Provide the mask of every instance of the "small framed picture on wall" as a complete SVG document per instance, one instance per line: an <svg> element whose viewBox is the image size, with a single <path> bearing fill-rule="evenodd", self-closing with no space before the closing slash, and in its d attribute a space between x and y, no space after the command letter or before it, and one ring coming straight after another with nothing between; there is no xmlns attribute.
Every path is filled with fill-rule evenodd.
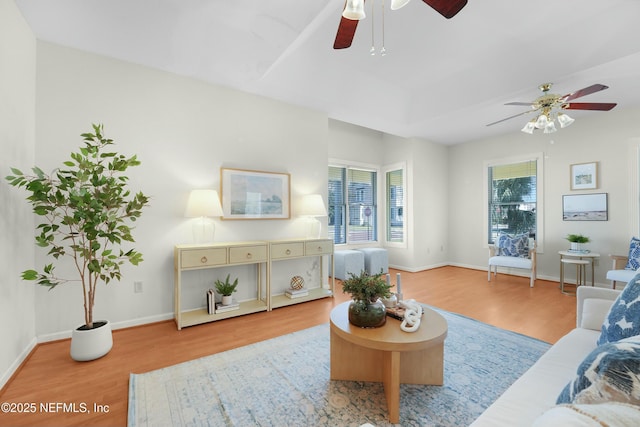
<svg viewBox="0 0 640 427"><path fill-rule="evenodd" d="M597 183L597 162L589 162L591 163L570 164L570 190L581 190L596 189L598 188Z"/></svg>

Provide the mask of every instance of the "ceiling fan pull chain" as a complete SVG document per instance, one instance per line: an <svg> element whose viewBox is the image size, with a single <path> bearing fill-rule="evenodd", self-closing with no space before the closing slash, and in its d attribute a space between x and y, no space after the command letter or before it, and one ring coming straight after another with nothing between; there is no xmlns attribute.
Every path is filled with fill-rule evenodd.
<svg viewBox="0 0 640 427"><path fill-rule="evenodd" d="M370 52L371 56L375 56L374 32L374 23L375 21L374 16L375 0L372 0L371 5L372 3L371 10L371 23L372 21L371 30L371 45Z"/></svg>
<svg viewBox="0 0 640 427"><path fill-rule="evenodd" d="M381 4L382 10L382 46L380 52L382 57L386 55L385 42L385 21L384 19L385 17L384 0L382 0L382 6Z"/></svg>

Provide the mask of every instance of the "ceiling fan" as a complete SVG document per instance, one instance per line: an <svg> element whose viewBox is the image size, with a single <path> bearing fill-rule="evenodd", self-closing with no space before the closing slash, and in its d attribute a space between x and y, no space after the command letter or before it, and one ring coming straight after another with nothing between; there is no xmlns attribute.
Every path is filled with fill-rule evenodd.
<svg viewBox="0 0 640 427"><path fill-rule="evenodd" d="M343 49L351 46L359 20L364 18L364 14L363 7L365 0L346 0L343 15L340 21L333 48L336 49ZM423 0L426 4L430 6L446 18L449 19L456 15L467 3L467 0ZM392 0L391 5L392 10L398 9L407 4L409 0Z"/></svg>
<svg viewBox="0 0 640 427"><path fill-rule="evenodd" d="M504 105L530 106L531 109L495 122L486 125L489 126L526 114L538 112L538 116L527 123L522 131L526 133L532 134L535 129L543 129L545 133L551 133L556 131L554 120L556 118L562 128L569 126L574 120L561 110L586 110L609 111L617 105L616 103L596 103L570 102L576 99L597 92L608 89L608 86L600 84L595 84L562 96L557 94L549 93L553 83L540 84L539 89L544 93L532 102L511 102Z"/></svg>

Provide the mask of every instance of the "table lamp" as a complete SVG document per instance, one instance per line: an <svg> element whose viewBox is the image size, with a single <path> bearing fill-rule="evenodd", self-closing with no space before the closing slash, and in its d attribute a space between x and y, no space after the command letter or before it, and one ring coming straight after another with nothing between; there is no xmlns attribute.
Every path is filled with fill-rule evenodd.
<svg viewBox="0 0 640 427"><path fill-rule="evenodd" d="M217 191L208 189L197 189L190 192L184 217L195 218L199 220L194 220L192 227L194 243L202 243L213 242L215 231L215 225L211 217L219 217L224 215Z"/></svg>
<svg viewBox="0 0 640 427"><path fill-rule="evenodd" d="M308 222L307 227L307 231L306 238L319 238L321 234L321 222L316 218L319 217L327 216L327 211L321 195L317 194L303 195L299 211L299 215L307 218Z"/></svg>

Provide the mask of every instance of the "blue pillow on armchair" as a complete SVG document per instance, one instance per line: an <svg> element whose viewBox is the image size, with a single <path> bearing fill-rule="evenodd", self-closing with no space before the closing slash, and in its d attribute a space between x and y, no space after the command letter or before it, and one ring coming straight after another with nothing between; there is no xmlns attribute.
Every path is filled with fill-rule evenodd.
<svg viewBox="0 0 640 427"><path fill-rule="evenodd" d="M637 237L632 237L629 247L628 260L627 265L626 263L625 269L630 270L638 270L640 267L640 239L636 238Z"/></svg>
<svg viewBox="0 0 640 427"><path fill-rule="evenodd" d="M507 256L525 258L529 258L529 239L527 234L520 234L512 236L505 233L499 233L495 243L496 248L498 248L498 255L503 256Z"/></svg>
<svg viewBox="0 0 640 427"><path fill-rule="evenodd" d="M610 342L614 342L624 338L640 335L640 274L636 274L628 283L612 305L606 317L601 330L601 334L597 342L598 345Z"/></svg>

